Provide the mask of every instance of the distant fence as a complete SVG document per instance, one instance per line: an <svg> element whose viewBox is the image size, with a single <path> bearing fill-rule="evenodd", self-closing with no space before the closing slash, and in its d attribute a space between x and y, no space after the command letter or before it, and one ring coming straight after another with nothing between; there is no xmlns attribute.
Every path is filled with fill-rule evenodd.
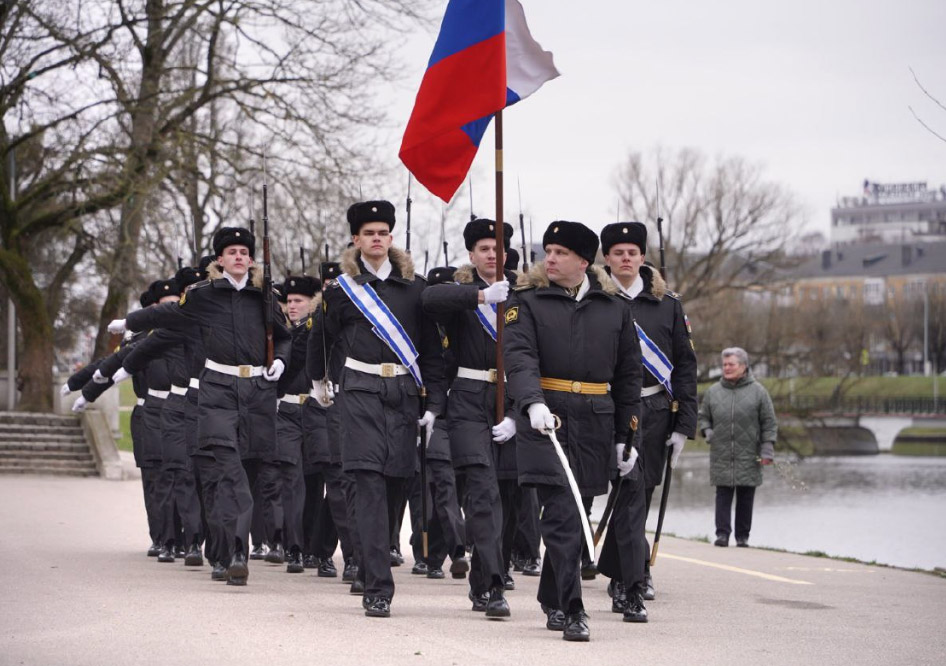
<svg viewBox="0 0 946 666"><path fill-rule="evenodd" d="M777 411L786 412L827 412L863 414L946 414L946 397L919 396L907 397L861 396L818 396L797 394L790 396L774 396L773 401Z"/></svg>

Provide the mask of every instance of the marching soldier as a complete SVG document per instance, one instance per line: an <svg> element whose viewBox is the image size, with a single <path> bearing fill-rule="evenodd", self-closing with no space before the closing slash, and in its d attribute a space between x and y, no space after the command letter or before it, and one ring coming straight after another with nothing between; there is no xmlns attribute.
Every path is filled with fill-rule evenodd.
<svg viewBox="0 0 946 666"><path fill-rule="evenodd" d="M542 238L547 258L522 277L506 308L504 342L504 362L517 425L517 458L520 484L535 486L542 511L540 528L546 547L537 597L547 615L547 628L562 631L565 641L589 641L590 632L581 594L580 568L583 546L581 514L584 510L583 499L607 492L609 473L617 464L623 471L641 473L633 452L627 462L622 460L632 418L640 407L641 359L630 304L617 296L617 289L604 271L592 265L598 248L598 237L581 223L560 221L551 223ZM547 434L558 426L557 435L576 481L579 497L574 496Z"/></svg>
<svg viewBox="0 0 946 666"><path fill-rule="evenodd" d="M645 371L642 392L642 453L645 495L642 520L646 521L655 487L661 483L669 450L671 457L671 466L675 465L687 439L695 437L697 404L697 363L690 337L689 325L678 294L668 290L659 270L645 263L647 227L638 221L608 224L601 233L602 250L612 281L631 302L639 334ZM640 524L640 534L644 568L644 580L621 580L620 567L616 565L618 541L622 536L609 531L602 549L599 565L611 570L615 584L612 589L616 609L625 604L625 619L629 621L646 621L647 616L642 601L654 598L655 594L649 568L649 547ZM626 603L622 596L622 591L626 591ZM620 560L628 556L622 552Z"/></svg>
<svg viewBox="0 0 946 666"><path fill-rule="evenodd" d="M174 329L190 329L195 322L201 327L207 359L199 380L199 446L213 451L219 473L216 503L222 525L223 540L219 551L228 560L227 584L245 586L248 576L247 558L253 506L250 477L260 468L274 467L271 462L276 436L276 383L285 369L291 345L290 335L274 297L274 361L270 367L264 367L266 351L262 271L253 269L255 238L249 230L239 227L223 227L215 233L212 243L217 262L209 267L210 279L191 285L177 305L169 304L155 308L150 317L156 325ZM109 324L110 332L120 332L125 329L126 320L116 320ZM244 469L243 460L258 461Z"/></svg>
<svg viewBox="0 0 946 666"><path fill-rule="evenodd" d="M504 595L507 567L502 550L503 514L497 470L500 459L514 452L515 420L509 415L496 424L496 304L506 300L511 282L515 283L515 275L497 266L495 221L478 218L468 223L462 233L471 263L458 269L454 276L456 284L431 285L423 294L424 307L444 328L457 365L448 400L447 420L453 465L465 475L465 512L467 532L473 543L473 553L469 595L475 611L485 612L487 617L509 617L510 610ZM512 227L505 224L505 245L507 249L511 239Z"/></svg>
<svg viewBox="0 0 946 666"><path fill-rule="evenodd" d="M354 476L356 520L361 548L359 575L365 586L363 605L367 616L388 618L395 585L391 572L389 499L398 494L415 470L417 427L432 428L436 414L444 412L443 377L440 343L434 322L425 316L420 305L425 279L416 275L409 254L392 247L391 231L395 223L394 205L386 201L366 201L350 206L347 216L354 243L341 258L342 275L324 291L324 307L309 338L308 365L320 403L328 404L332 397L332 383L326 378L325 352L338 343L347 355L338 378L339 389L337 398L341 421L343 468ZM424 388L427 392L426 408L420 419Z"/></svg>

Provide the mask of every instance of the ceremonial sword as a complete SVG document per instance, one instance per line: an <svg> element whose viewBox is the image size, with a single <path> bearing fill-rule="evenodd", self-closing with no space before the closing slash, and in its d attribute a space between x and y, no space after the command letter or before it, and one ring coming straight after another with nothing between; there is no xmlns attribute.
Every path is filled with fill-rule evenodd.
<svg viewBox="0 0 946 666"><path fill-rule="evenodd" d="M576 503L582 525L585 541L590 555L594 554L594 544L589 522L578 486L563 449L557 438L555 431L562 426L561 418L553 414L555 421L555 426L546 432L552 443L556 453L562 465L570 488Z"/></svg>

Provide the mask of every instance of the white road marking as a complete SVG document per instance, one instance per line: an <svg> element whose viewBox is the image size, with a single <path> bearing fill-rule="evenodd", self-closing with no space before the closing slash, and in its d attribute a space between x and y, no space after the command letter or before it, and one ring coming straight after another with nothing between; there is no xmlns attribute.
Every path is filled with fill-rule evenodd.
<svg viewBox="0 0 946 666"><path fill-rule="evenodd" d="M736 573L739 573L772 581L800 585L814 585L811 582L783 577L752 570L687 557L664 553L661 553L661 557L719 569Z"/></svg>

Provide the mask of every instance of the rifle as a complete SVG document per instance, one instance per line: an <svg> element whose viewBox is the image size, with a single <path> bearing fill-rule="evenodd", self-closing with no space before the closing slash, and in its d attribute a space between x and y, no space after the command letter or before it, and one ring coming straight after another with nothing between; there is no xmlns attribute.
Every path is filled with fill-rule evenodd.
<svg viewBox="0 0 946 666"><path fill-rule="evenodd" d="M409 255L411 252L411 209L412 205L411 192L412 176L409 172L408 189L406 203L406 251Z"/></svg>
<svg viewBox="0 0 946 666"><path fill-rule="evenodd" d="M596 529L593 539L593 546L597 546L607 526L617 500L623 480L620 476L617 483L613 485L605 506L604 511ZM637 416L632 416L631 420L629 424L629 429L624 451L622 458L625 463L629 459L633 440L638 429L639 422Z"/></svg>
<svg viewBox="0 0 946 666"><path fill-rule="evenodd" d="M470 213L470 221L475 221L476 217L473 211L473 192L472 177L470 176L468 180L469 184ZM444 265L448 265L445 261Z"/></svg>
<svg viewBox="0 0 946 666"><path fill-rule="evenodd" d="M523 266L522 268L523 272L528 272L529 261L530 257L527 253L524 225L524 216L522 212L521 195L521 183L517 177L517 183L519 198L519 224L523 250L522 255Z"/></svg>
<svg viewBox="0 0 946 666"><path fill-rule="evenodd" d="M428 508L427 495L429 491L427 480L427 430L426 426L419 426L420 458L421 509L422 549L422 553L425 560L428 556ZM420 389L420 416L423 417L426 412L427 397L426 388L422 386Z"/></svg>
<svg viewBox="0 0 946 666"><path fill-rule="evenodd" d="M446 239L445 230L445 213L442 208L441 231L441 236L443 245L444 257L444 266L449 266L448 253L448 243Z"/></svg>
<svg viewBox="0 0 946 666"><path fill-rule="evenodd" d="M299 248L301 264L301 272L304 277L306 273L305 260L305 253L304 246L300 246Z"/></svg>
<svg viewBox="0 0 946 666"><path fill-rule="evenodd" d="M672 454L668 451L664 473L657 525L649 565L653 566L656 560L660 538L667 506L672 476L672 470L671 466ZM663 219L659 214L659 182L658 180L656 205L657 209L657 223L659 246L660 270L666 280L665 254L664 241L662 227ZM672 399L671 404L671 418L668 426L667 437L674 431L678 402Z"/></svg>
<svg viewBox="0 0 946 666"><path fill-rule="evenodd" d="M274 341L273 337L274 321L273 285L272 281L268 213L268 190L266 180L265 160L264 162L263 206L263 299L266 342L266 368L271 367L274 361Z"/></svg>

